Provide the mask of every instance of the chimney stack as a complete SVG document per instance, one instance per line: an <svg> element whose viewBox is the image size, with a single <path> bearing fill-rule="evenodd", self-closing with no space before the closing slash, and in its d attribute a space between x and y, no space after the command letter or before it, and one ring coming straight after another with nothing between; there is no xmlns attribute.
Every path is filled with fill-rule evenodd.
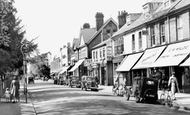
<svg viewBox="0 0 190 115"><path fill-rule="evenodd" d="M118 17L119 29L124 25L126 24L126 18L128 14L125 10L120 13L120 10L118 13Z"/></svg>
<svg viewBox="0 0 190 115"><path fill-rule="evenodd" d="M90 28L90 24L88 23L84 23L83 25L83 29Z"/></svg>
<svg viewBox="0 0 190 115"><path fill-rule="evenodd" d="M97 12L95 16L96 20L96 27L97 31L103 26L104 22L104 16L101 12Z"/></svg>

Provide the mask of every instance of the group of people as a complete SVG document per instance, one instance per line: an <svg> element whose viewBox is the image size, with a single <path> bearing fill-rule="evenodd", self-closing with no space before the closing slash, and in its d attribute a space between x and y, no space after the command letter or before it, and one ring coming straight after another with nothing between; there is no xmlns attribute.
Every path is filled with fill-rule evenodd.
<svg viewBox="0 0 190 115"><path fill-rule="evenodd" d="M180 91L179 89L179 85L177 79L175 75L175 72L172 72L172 74L169 78L169 79L165 76L166 75L157 69L154 69L154 74L153 74L150 76L158 80L158 88L161 89L169 89L171 91L171 95L174 100L176 99L175 94L175 93Z"/></svg>
<svg viewBox="0 0 190 115"><path fill-rule="evenodd" d="M14 76L11 82L10 87L9 89L7 86L5 93L6 100L15 103L13 102L17 102L19 99L19 93L20 85L17 77L15 76Z"/></svg>

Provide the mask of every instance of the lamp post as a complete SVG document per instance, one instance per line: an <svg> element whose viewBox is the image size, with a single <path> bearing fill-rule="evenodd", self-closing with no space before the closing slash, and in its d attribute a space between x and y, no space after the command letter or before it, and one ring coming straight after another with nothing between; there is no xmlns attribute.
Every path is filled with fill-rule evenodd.
<svg viewBox="0 0 190 115"><path fill-rule="evenodd" d="M24 78L23 76L24 87L24 91L26 103L27 103L27 82L28 80L27 76L26 72L27 74L26 60L26 52L23 52L24 48L28 47L27 46L26 44L22 44L20 50L23 56L23 72Z"/></svg>

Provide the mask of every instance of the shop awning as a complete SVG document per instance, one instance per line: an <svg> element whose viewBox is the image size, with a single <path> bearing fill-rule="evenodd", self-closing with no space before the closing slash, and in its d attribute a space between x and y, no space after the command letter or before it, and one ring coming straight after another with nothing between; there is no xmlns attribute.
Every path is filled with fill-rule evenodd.
<svg viewBox="0 0 190 115"><path fill-rule="evenodd" d="M188 58L184 63L180 64L180 66L190 66L190 58Z"/></svg>
<svg viewBox="0 0 190 115"><path fill-rule="evenodd" d="M144 53L138 53L136 54L132 54L127 56L123 59L121 63L116 70L117 72L130 71L131 69L138 60L142 55Z"/></svg>
<svg viewBox="0 0 190 115"><path fill-rule="evenodd" d="M163 51L166 47L167 46L163 46L154 48L150 49L147 49L143 55L137 63L132 69L140 69L149 68L155 61L158 57Z"/></svg>
<svg viewBox="0 0 190 115"><path fill-rule="evenodd" d="M69 71L69 72L73 72L75 70L83 63L85 59L82 59L78 61Z"/></svg>
<svg viewBox="0 0 190 115"><path fill-rule="evenodd" d="M67 69L71 66L66 66L68 67L63 67L59 74L61 74L67 71Z"/></svg>
<svg viewBox="0 0 190 115"><path fill-rule="evenodd" d="M187 56L190 52L190 41L184 41L186 42L182 42L174 44L169 45L166 49L158 59L152 66L155 67L172 66L178 66Z"/></svg>

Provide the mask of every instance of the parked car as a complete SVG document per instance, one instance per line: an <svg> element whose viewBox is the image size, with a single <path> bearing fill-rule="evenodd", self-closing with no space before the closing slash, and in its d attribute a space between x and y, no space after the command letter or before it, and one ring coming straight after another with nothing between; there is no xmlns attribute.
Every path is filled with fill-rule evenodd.
<svg viewBox="0 0 190 115"><path fill-rule="evenodd" d="M34 77L29 77L28 80L28 84L29 84L33 83L34 85Z"/></svg>
<svg viewBox="0 0 190 115"><path fill-rule="evenodd" d="M70 84L69 86L71 87L76 86L74 87L80 88L81 87L81 83L79 79L79 76L73 76L69 78L71 79Z"/></svg>
<svg viewBox="0 0 190 115"><path fill-rule="evenodd" d="M139 77L135 77L133 81L134 81L132 87L127 89L132 91L133 92L129 95L128 93L127 95L127 92L131 92L130 91L126 91L126 95L126 96L130 96L134 96L136 100L136 102L141 102L156 103L158 99L158 80L154 79L155 78ZM130 97L127 97L128 98Z"/></svg>
<svg viewBox="0 0 190 115"><path fill-rule="evenodd" d="M60 85L66 85L66 76L64 75L59 75L58 77L57 84Z"/></svg>
<svg viewBox="0 0 190 115"><path fill-rule="evenodd" d="M95 79L95 77L89 76L82 76L81 81L81 89L84 90L82 89L88 90L89 89L98 91L98 84Z"/></svg>

